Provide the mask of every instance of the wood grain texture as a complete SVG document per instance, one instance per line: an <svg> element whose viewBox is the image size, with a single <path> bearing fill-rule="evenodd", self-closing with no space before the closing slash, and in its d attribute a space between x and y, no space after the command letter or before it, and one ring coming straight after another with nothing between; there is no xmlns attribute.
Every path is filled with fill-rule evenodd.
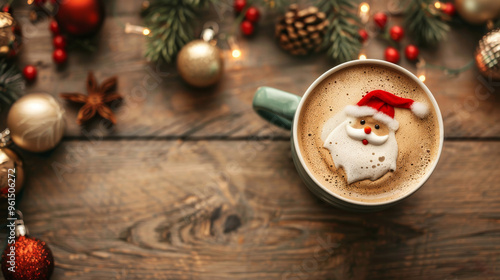
<svg viewBox="0 0 500 280"><path fill-rule="evenodd" d="M321 202L308 191L297 175L290 157L290 144L286 141L153 141L137 141L65 142L50 155L26 157L29 176L21 206L32 234L48 242L55 254L56 268L53 279L360 279L496 279L500 276L500 176L498 169L500 142L447 142L437 170L421 190L400 205L382 212L371 214L358 214L343 212ZM66 172L58 179L61 169Z"/></svg>
<svg viewBox="0 0 500 280"><path fill-rule="evenodd" d="M46 21L32 25L27 21L28 11L19 11L19 18L24 23L26 42L20 63L40 63L38 82L29 88L28 92L44 91L54 95L64 92L84 92L84 83L87 71L94 70L99 80L112 75L119 75L119 90L125 97L125 103L117 109L118 125L110 131L104 131L105 137L176 137L197 139L208 137L222 138L269 137L288 137L288 132L275 130L253 113L251 103L255 90L262 85L275 87L301 95L318 76L336 64L321 54L306 58L293 57L280 50L274 38L274 21L278 15L264 12L263 19L258 27L256 36L249 38L239 38L238 42L243 54L242 59L236 60L229 57L228 44L223 40L219 40L220 47L224 49L226 68L223 78L217 86L207 90L199 90L191 88L182 82L173 66L161 67L147 63L144 59L145 39L142 35L124 34L125 23L142 25L137 9L142 1L108 2L108 16L100 34L99 49L95 54L70 52L68 66L60 70L51 62L52 44ZM435 95L444 117L446 137L500 137L500 116L499 83L486 80L474 68L456 77L448 77L441 71L428 69L426 84ZM438 47L422 51L422 57L436 65L458 68L466 64L472 59L474 50L482 31L459 26L449 33L449 39ZM231 5L220 5L199 21L214 20L219 21L223 32L230 32L233 27L234 16ZM85 137L86 132L76 125L77 107L68 105L68 129L66 135L70 137ZM382 59L387 42L374 38L367 44L366 51L368 57ZM402 54L401 65L415 73L416 66L404 59ZM374 11L387 9L384 0L372 4ZM402 19L394 16L390 22L397 25ZM100 126L95 123L84 130L94 130ZM411 41L406 38L402 46Z"/></svg>

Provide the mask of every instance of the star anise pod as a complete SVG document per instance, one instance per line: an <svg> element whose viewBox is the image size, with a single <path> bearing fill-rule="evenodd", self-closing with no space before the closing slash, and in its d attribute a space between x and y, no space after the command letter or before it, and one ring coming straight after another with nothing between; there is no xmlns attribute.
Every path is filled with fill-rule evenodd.
<svg viewBox="0 0 500 280"><path fill-rule="evenodd" d="M79 111L77 119L77 123L80 125L86 122L96 115L96 113L115 124L116 124L116 119L111 109L108 104L116 100L122 100L122 97L116 92L117 88L117 80L116 75L107 79L99 86L93 73L89 71L87 79L87 90L88 96L80 93L64 93L60 94L61 98L77 103L82 103L84 104Z"/></svg>

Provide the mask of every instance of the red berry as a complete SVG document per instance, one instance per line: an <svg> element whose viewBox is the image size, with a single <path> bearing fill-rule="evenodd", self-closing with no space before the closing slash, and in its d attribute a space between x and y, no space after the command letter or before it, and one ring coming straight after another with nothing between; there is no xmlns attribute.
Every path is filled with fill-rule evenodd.
<svg viewBox="0 0 500 280"><path fill-rule="evenodd" d="M364 29L360 29L358 32L358 33L360 37L360 41L363 43L367 40L369 36L366 30Z"/></svg>
<svg viewBox="0 0 500 280"><path fill-rule="evenodd" d="M65 49L66 45L66 40L63 36L59 35L56 35L53 39L53 44L56 49Z"/></svg>
<svg viewBox="0 0 500 280"><path fill-rule="evenodd" d="M61 49L55 49L53 53L53 59L56 64L62 64L66 62L67 58L67 54L65 50Z"/></svg>
<svg viewBox="0 0 500 280"><path fill-rule="evenodd" d="M405 49L405 54L407 59L412 61L417 59L419 54L419 48L414 45L408 45Z"/></svg>
<svg viewBox="0 0 500 280"><path fill-rule="evenodd" d="M246 0L235 0L233 5L234 11L238 13L242 12L245 7L247 3Z"/></svg>
<svg viewBox="0 0 500 280"><path fill-rule="evenodd" d="M253 23L247 20L245 20L241 23L240 28L241 30L244 35L249 36L253 34L254 32L254 27Z"/></svg>
<svg viewBox="0 0 500 280"><path fill-rule="evenodd" d="M31 65L26 65L23 70L23 74L26 80L30 82L35 80L37 76L37 70L35 66Z"/></svg>
<svg viewBox="0 0 500 280"><path fill-rule="evenodd" d="M2 12L3 12L7 13L12 14L12 7L8 4L4 5L2 8Z"/></svg>
<svg viewBox="0 0 500 280"><path fill-rule="evenodd" d="M363 139L362 142L365 146L366 145L369 143L366 139Z"/></svg>
<svg viewBox="0 0 500 280"><path fill-rule="evenodd" d="M34 0L34 4L37 6L43 6L46 2L46 0Z"/></svg>
<svg viewBox="0 0 500 280"><path fill-rule="evenodd" d="M260 14L257 8L253 7L249 7L251 8L248 8L245 14L245 18L249 21L254 23L257 22L260 16Z"/></svg>
<svg viewBox="0 0 500 280"><path fill-rule="evenodd" d="M394 41L398 42L402 39L404 35L404 31L402 27L400 26L393 26L392 28L391 26L390 32L389 30L390 36Z"/></svg>
<svg viewBox="0 0 500 280"><path fill-rule="evenodd" d="M398 63L400 58L400 55L398 50L392 47L387 47L385 51L385 60L394 63Z"/></svg>
<svg viewBox="0 0 500 280"><path fill-rule="evenodd" d="M51 32L55 35L59 34L60 32L60 31L57 21L53 20L50 23L49 27Z"/></svg>
<svg viewBox="0 0 500 280"><path fill-rule="evenodd" d="M387 15L385 13L379 12L380 13L376 13L373 17L374 21L378 27L382 29L385 28L387 21Z"/></svg>
<svg viewBox="0 0 500 280"><path fill-rule="evenodd" d="M456 10L454 4L450 2L446 3L445 2L443 9L442 8L443 13L448 14L446 15L453 16L455 14Z"/></svg>

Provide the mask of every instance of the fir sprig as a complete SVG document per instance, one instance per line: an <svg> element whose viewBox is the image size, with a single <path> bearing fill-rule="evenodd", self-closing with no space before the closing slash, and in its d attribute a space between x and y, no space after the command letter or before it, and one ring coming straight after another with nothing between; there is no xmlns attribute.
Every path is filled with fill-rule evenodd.
<svg viewBox="0 0 500 280"><path fill-rule="evenodd" d="M405 14L405 24L407 29L418 44L423 45L435 45L446 38L447 33L450 28L447 22L444 20L441 12L434 9L433 7L434 0L411 0L408 4Z"/></svg>
<svg viewBox="0 0 500 280"><path fill-rule="evenodd" d="M25 81L20 71L15 65L7 63L8 62L4 60L0 60L0 102L6 105L9 105L19 98L23 91L25 87Z"/></svg>
<svg viewBox="0 0 500 280"><path fill-rule="evenodd" d="M360 0L319 0L317 5L327 16L329 21L329 25L325 34L323 45L327 50L328 55L332 57L335 61L340 63L354 59L356 59L361 49L362 45L359 39L358 31L361 25L359 17L357 15L357 10Z"/></svg>
<svg viewBox="0 0 500 280"><path fill-rule="evenodd" d="M218 0L153 0L148 9L144 12L145 22L151 32L147 44L145 56L150 61L158 62L159 61L164 61L168 63L172 62L176 55L185 44L194 39L194 26L200 9L206 6L208 2L213 2Z"/></svg>

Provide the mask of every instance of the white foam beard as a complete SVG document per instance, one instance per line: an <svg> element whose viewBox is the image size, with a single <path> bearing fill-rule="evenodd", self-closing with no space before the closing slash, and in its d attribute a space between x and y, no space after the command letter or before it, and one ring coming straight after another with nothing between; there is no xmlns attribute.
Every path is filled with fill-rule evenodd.
<svg viewBox="0 0 500 280"><path fill-rule="evenodd" d="M325 141L324 145L330 152L336 168L343 168L346 174L348 184L365 179L376 180L388 172L396 169L396 163L398 152L398 148L394 130L390 130L386 140L382 142L385 137L375 138L371 140L381 144L377 145L370 144L370 139L368 144L364 145L361 140L367 137L361 139L351 138L348 134L346 126L349 126L349 121L355 122L354 118L349 118L335 128L328 136Z"/></svg>

